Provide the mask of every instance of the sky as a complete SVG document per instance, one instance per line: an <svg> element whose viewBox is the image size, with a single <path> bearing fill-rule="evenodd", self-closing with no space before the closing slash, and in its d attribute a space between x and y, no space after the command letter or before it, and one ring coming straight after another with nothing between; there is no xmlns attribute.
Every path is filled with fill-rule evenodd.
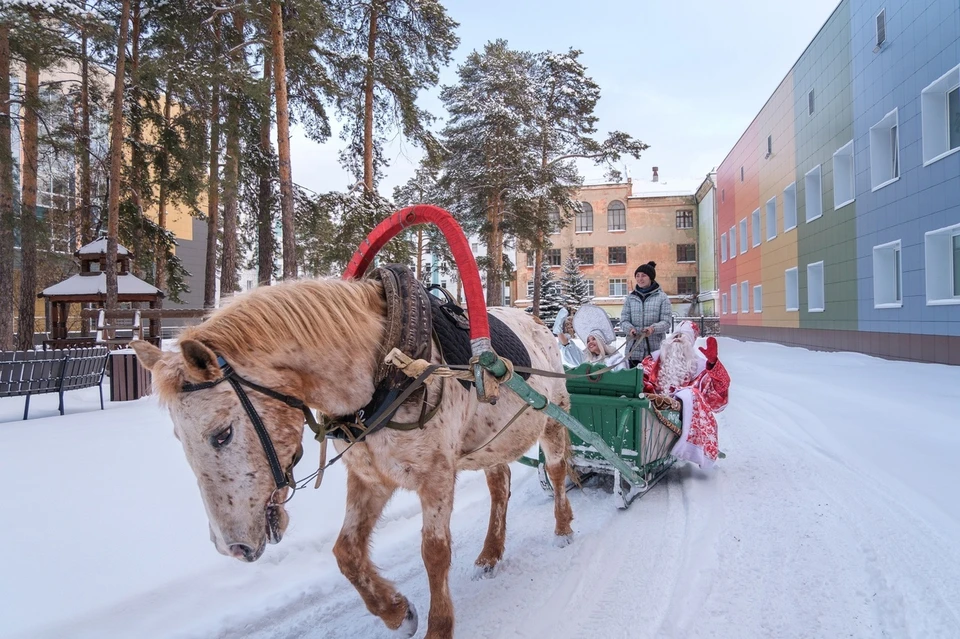
<svg viewBox="0 0 960 639"><path fill-rule="evenodd" d="M711 169L717 167L838 4L838 0L807 0L802 6L781 0L674 0L670 2L595 0L588 3L569 0L447 0L444 5L459 25L460 46L453 55L453 63L441 72L440 85L456 84L458 66L470 52L480 49L488 41L504 37L513 48L532 51L579 49L584 52L581 59L602 91L596 111L599 137L620 129L651 145L638 161L631 158L620 168L636 181L650 179L653 165L659 167L660 182L694 189ZM355 182L338 164L337 156L343 144L336 133L327 144L315 144L294 126L291 145L294 182L318 192L347 189ZM399 135L386 148L390 163L379 190L386 195L412 175L422 153ZM437 87L421 96L418 102L439 118L435 129L441 128L444 112ZM587 164L580 167L587 183L603 182L604 169Z"/></svg>

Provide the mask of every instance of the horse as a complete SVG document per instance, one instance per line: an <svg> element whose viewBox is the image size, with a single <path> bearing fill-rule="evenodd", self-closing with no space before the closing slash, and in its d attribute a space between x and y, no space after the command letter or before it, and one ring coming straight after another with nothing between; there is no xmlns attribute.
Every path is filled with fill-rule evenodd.
<svg viewBox="0 0 960 639"><path fill-rule="evenodd" d="M179 351L164 351L144 341L131 342L140 362L152 372L154 391L171 415L175 434L197 479L209 522L211 539L219 552L251 563L263 554L266 542L279 543L290 519L283 505L291 488L278 478L278 463L287 478L301 452L305 409L289 398L297 398L324 416L353 415L372 400L376 367L383 361L386 308L382 283L373 279L353 280L316 279L283 283L239 295L199 325L185 328L178 339ZM370 611L401 636L410 637L418 630L417 608L378 572L369 555L370 536L390 497L399 488L417 492L422 506L422 556L429 584L430 600L426 639L444 639L454 636L454 609L448 585L451 556L450 523L457 473L468 470L484 470L491 497L489 524L483 547L475 563L478 576L492 576L503 555L511 474L509 465L539 440L554 493L555 542L561 547L572 541L572 511L565 489L571 441L563 425L536 410L527 410L503 429L524 403L505 389L496 404L482 403L456 379L433 376L425 383L427 404L439 402L439 410L420 428L409 430L382 429L353 445L333 440L348 475L344 523L332 551L341 572L351 582ZM559 349L551 331L517 308L493 308L490 313L501 320L525 343L533 367L562 373ZM571 406L563 378L531 377L529 385L565 411ZM256 392L246 393L223 382L227 365ZM408 402L395 415L397 421L416 422L422 407ZM261 420L276 456L267 455L254 415ZM440 363L440 350L435 342L431 362Z"/></svg>

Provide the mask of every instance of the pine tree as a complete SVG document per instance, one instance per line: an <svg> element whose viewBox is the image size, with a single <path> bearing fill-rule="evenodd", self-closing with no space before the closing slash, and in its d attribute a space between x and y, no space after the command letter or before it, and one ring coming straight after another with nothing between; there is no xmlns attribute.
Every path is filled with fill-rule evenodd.
<svg viewBox="0 0 960 639"><path fill-rule="evenodd" d="M374 192L379 173L386 164L383 154L383 145L389 132L398 131L433 158L439 154L439 146L429 127L435 118L416 103L419 92L437 85L440 67L449 63L451 54L460 42L455 33L458 24L448 16L444 7L436 0L409 2L398 0L332 0L331 12L339 17L341 36L335 40L341 59L336 69L338 84L342 89L337 101L337 107L344 125L342 136L348 145L341 155L342 163L363 183L366 193Z"/></svg>
<svg viewBox="0 0 960 639"><path fill-rule="evenodd" d="M573 313L583 305L589 303L593 298L588 292L587 282L580 268L581 264L572 252L564 263L564 268L562 282L563 298L562 302L565 307L569 307Z"/></svg>
<svg viewBox="0 0 960 639"><path fill-rule="evenodd" d="M540 282L540 287L543 292L540 309L540 318L549 325L551 325L559 312L565 305L562 283L556 280L548 263L544 263L541 269ZM525 309L527 313L533 314L533 305Z"/></svg>
<svg viewBox="0 0 960 639"><path fill-rule="evenodd" d="M536 167L530 152L532 145L527 124L532 112L530 85L533 59L531 54L510 49L505 40L486 43L482 52L473 51L458 71L459 83L442 88L441 98L450 116L442 135L445 150L440 185L444 192L444 201L467 233L478 233L485 237L487 259L484 263L488 306L501 305L504 267L504 242L507 235L523 236L525 221L534 219L529 193Z"/></svg>
<svg viewBox="0 0 960 639"><path fill-rule="evenodd" d="M607 178L617 182L620 177L615 165L624 154L636 157L649 146L622 132L614 131L602 142L594 139L596 118L594 111L600 96L599 86L586 74L586 69L579 60L582 51L571 49L565 53L546 52L537 56L531 90L535 93L530 102L536 106L531 122L532 136L535 140L538 167L533 186L536 216L534 236L525 238L534 248L536 270L539 270L547 236L551 231L550 211L560 211L560 224L570 219L580 205L570 200L583 181L574 162L579 159L586 159L608 168ZM535 272L533 302L535 313L539 306L539 274Z"/></svg>

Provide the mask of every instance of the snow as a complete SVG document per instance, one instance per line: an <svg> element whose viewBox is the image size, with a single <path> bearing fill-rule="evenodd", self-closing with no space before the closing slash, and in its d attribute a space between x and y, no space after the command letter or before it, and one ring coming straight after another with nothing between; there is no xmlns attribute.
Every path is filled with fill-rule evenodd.
<svg viewBox="0 0 960 639"><path fill-rule="evenodd" d="M959 448L960 367L887 361L850 353L828 353L720 338L720 355L734 380L728 408L720 415L720 443L727 456L712 473L681 465L626 511L616 510L611 494L597 487L571 491L576 539L565 549L552 544L553 510L532 469L514 464L505 559L493 579L473 580L473 563L485 535L489 499L482 473L464 473L459 480L452 526L454 543L450 583L456 609L457 637L907 637L953 637L960 622L960 502L954 494L960 471L953 457ZM55 394L33 397L30 420L21 422L23 398L0 399L0 485L4 485L0 544L7 549L0 587L0 634L4 637L311 637L391 637L391 633L370 614L337 568L330 551L343 517L345 493L343 467L330 468L319 491L306 490L290 503L291 525L284 540L251 565L218 555L209 541L206 518L195 483L165 411L151 398L100 407L95 388L66 393L66 417L57 415ZM374 538L373 560L421 610L420 638L424 635L429 593L419 551L419 502L413 494L401 493L392 500ZM307 437L298 475L305 476L317 459L317 444Z"/></svg>
<svg viewBox="0 0 960 639"><path fill-rule="evenodd" d="M86 275L76 274L65 280L43 290L41 294L45 296L87 295L106 294L106 274L102 272L96 275ZM118 295L130 295L135 294L154 295L160 292L157 288L131 274L117 275Z"/></svg>
<svg viewBox="0 0 960 639"><path fill-rule="evenodd" d="M95 255L106 254L107 250L107 238L99 238L78 249L77 254L80 255ZM117 249L117 255L129 255L130 251L125 247L118 244Z"/></svg>

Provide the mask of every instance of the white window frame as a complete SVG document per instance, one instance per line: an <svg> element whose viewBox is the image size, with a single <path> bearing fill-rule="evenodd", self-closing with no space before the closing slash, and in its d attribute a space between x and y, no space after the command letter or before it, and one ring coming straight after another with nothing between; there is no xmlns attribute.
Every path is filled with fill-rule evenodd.
<svg viewBox="0 0 960 639"><path fill-rule="evenodd" d="M739 231L740 235L739 242L740 249L739 253L742 254L746 253L749 247L749 239L747 235L748 231L747 222L747 218L743 218L739 224Z"/></svg>
<svg viewBox="0 0 960 639"><path fill-rule="evenodd" d="M898 109L894 109L888 113L876 124L869 128L871 186L871 190L875 191L899 180L900 176L900 143ZM895 146L891 144L891 131L896 126L896 142ZM884 166L890 169L890 175L883 171Z"/></svg>
<svg viewBox="0 0 960 639"><path fill-rule="evenodd" d="M728 314L728 293L721 293L721 305L722 315Z"/></svg>
<svg viewBox="0 0 960 639"><path fill-rule="evenodd" d="M784 234L796 228L798 220L797 193L796 181L784 188L783 195L783 204Z"/></svg>
<svg viewBox="0 0 960 639"><path fill-rule="evenodd" d="M789 312L795 312L799 311L799 290L798 267L793 267L785 270L785 310Z"/></svg>
<svg viewBox="0 0 960 639"><path fill-rule="evenodd" d="M818 164L804 175L805 196L806 198L805 207L805 222L809 223L818 219L823 216L822 176L821 165ZM811 206L811 201L815 202L815 206ZM815 198L810 197L813 194Z"/></svg>
<svg viewBox="0 0 960 639"><path fill-rule="evenodd" d="M927 166L952 154L960 151L960 145L950 149L949 115L949 106L948 95L960 87L960 64L933 82L921 91L922 144L923 166Z"/></svg>
<svg viewBox="0 0 960 639"><path fill-rule="evenodd" d="M750 313L750 288L749 281L743 281L740 285L740 295L741 313Z"/></svg>
<svg viewBox="0 0 960 639"><path fill-rule="evenodd" d="M875 52L879 50L886 41L886 30L885 9L883 8L875 15ZM883 36L881 40L880 27L881 23L883 26Z"/></svg>
<svg viewBox="0 0 960 639"><path fill-rule="evenodd" d="M762 285L755 285L753 288L753 313L762 313Z"/></svg>
<svg viewBox="0 0 960 639"><path fill-rule="evenodd" d="M595 297L595 280L591 279L584 279L587 291L587 295L591 297Z"/></svg>
<svg viewBox="0 0 960 639"><path fill-rule="evenodd" d="M728 256L727 233L722 233L720 239L720 244L721 262L724 263L728 260Z"/></svg>
<svg viewBox="0 0 960 639"><path fill-rule="evenodd" d="M758 247L761 243L762 239L760 210L758 207L751 215L752 247Z"/></svg>
<svg viewBox="0 0 960 639"><path fill-rule="evenodd" d="M902 308L903 304L902 250L900 239L873 247L873 269L874 309ZM893 277L891 278L891 269Z"/></svg>
<svg viewBox="0 0 960 639"><path fill-rule="evenodd" d="M824 263L822 260L807 265L807 310L809 313L824 312L825 306Z"/></svg>
<svg viewBox="0 0 960 639"><path fill-rule="evenodd" d="M854 156L853 140L852 140L833 153L834 195L834 211L855 201L856 197Z"/></svg>
<svg viewBox="0 0 960 639"><path fill-rule="evenodd" d="M730 314L737 314L738 310L737 305L737 301L738 289L739 285L737 283L733 283L730 287Z"/></svg>
<svg viewBox="0 0 960 639"><path fill-rule="evenodd" d="M627 293L627 282L626 278L608 278L608 291L609 297L625 297ZM614 283L623 285L623 293L614 293L613 290Z"/></svg>
<svg viewBox="0 0 960 639"><path fill-rule="evenodd" d="M960 236L960 224L950 226L927 232L924 237L925 251L926 302L928 306L960 304L960 295L956 294L960 285L956 280L957 267L953 252L954 237Z"/></svg>
<svg viewBox="0 0 960 639"><path fill-rule="evenodd" d="M767 229L766 236L766 241L771 241L777 237L776 195L768 200L765 205L766 225Z"/></svg>
<svg viewBox="0 0 960 639"><path fill-rule="evenodd" d="M736 224L730 227L728 234L729 250L729 259L732 260L736 258L737 254L737 243L736 228Z"/></svg>

